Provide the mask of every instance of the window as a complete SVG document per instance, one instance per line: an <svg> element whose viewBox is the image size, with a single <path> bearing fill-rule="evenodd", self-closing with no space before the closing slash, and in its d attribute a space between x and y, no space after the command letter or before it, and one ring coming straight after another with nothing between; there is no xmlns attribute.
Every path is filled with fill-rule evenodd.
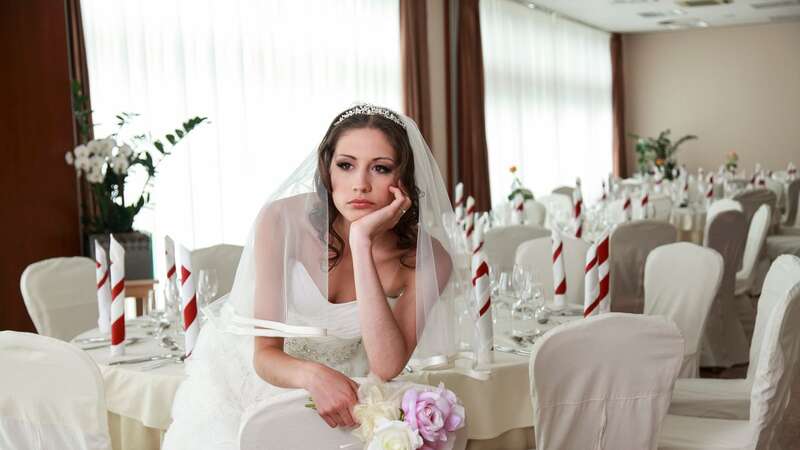
<svg viewBox="0 0 800 450"><path fill-rule="evenodd" d="M153 232L155 255L163 254L163 236L167 233L191 249L224 242L242 244L256 214L271 193L318 144L334 115L357 101L368 101L401 110L402 96L398 0L299 0L285 1L203 0L161 2L82 0L82 9L96 137L105 136L114 130L115 115L122 111L139 113L145 129L161 135L191 115L207 116L212 124L200 128L161 165L154 184L152 207L137 216L136 229ZM157 267L164 263L157 257Z"/></svg>
<svg viewBox="0 0 800 450"><path fill-rule="evenodd" d="M609 34L508 0L485 0L480 3L482 41L485 77L485 110L490 179L494 205L506 200L513 179L507 168L516 164L523 183L538 195L546 194L559 185L574 185L576 177L581 177L585 199L599 198L602 180L612 169L612 84Z"/></svg>

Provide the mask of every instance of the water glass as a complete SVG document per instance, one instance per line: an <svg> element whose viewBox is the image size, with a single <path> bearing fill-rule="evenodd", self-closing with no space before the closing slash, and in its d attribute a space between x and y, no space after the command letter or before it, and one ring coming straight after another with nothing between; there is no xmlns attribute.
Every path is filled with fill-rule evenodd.
<svg viewBox="0 0 800 450"><path fill-rule="evenodd" d="M216 269L203 269L199 271L198 294L198 299L200 302L199 306L203 307L215 300L218 292L219 285L217 271Z"/></svg>

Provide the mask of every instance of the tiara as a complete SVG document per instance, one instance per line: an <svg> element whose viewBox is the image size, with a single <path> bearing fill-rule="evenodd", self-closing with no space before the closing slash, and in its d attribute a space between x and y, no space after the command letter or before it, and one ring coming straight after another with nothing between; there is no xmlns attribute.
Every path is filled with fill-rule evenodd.
<svg viewBox="0 0 800 450"><path fill-rule="evenodd" d="M392 121L406 130L406 126L400 118L392 111L386 108L368 104L360 104L349 109L342 113L334 124L335 127L348 118L357 115L380 115Z"/></svg>

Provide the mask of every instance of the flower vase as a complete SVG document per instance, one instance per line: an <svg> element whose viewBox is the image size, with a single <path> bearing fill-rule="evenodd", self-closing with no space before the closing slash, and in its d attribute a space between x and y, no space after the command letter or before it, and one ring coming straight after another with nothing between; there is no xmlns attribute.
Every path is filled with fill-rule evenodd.
<svg viewBox="0 0 800 450"><path fill-rule="evenodd" d="M153 263L152 240L150 234L141 232L135 232L118 233L114 233L114 237L123 247L125 251L125 276L126 280L146 280L153 279ZM94 243L96 239L104 249L108 255L110 238L108 233L89 234L87 244L89 248L87 253L93 260L95 257L95 248Z"/></svg>

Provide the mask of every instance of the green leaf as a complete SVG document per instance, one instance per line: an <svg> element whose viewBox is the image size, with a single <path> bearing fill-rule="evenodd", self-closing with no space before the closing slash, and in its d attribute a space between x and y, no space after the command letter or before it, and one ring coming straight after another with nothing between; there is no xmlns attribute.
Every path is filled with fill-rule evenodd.
<svg viewBox="0 0 800 450"><path fill-rule="evenodd" d="M168 142L174 146L176 143L177 142L174 135L170 134L168 134L165 136Z"/></svg>
<svg viewBox="0 0 800 450"><path fill-rule="evenodd" d="M154 147L160 152L163 154L164 153L165 153L163 145L160 141L157 140L153 142Z"/></svg>
<svg viewBox="0 0 800 450"><path fill-rule="evenodd" d="M183 138L184 134L184 132L182 130L178 129L175 130L176 135L180 138Z"/></svg>

